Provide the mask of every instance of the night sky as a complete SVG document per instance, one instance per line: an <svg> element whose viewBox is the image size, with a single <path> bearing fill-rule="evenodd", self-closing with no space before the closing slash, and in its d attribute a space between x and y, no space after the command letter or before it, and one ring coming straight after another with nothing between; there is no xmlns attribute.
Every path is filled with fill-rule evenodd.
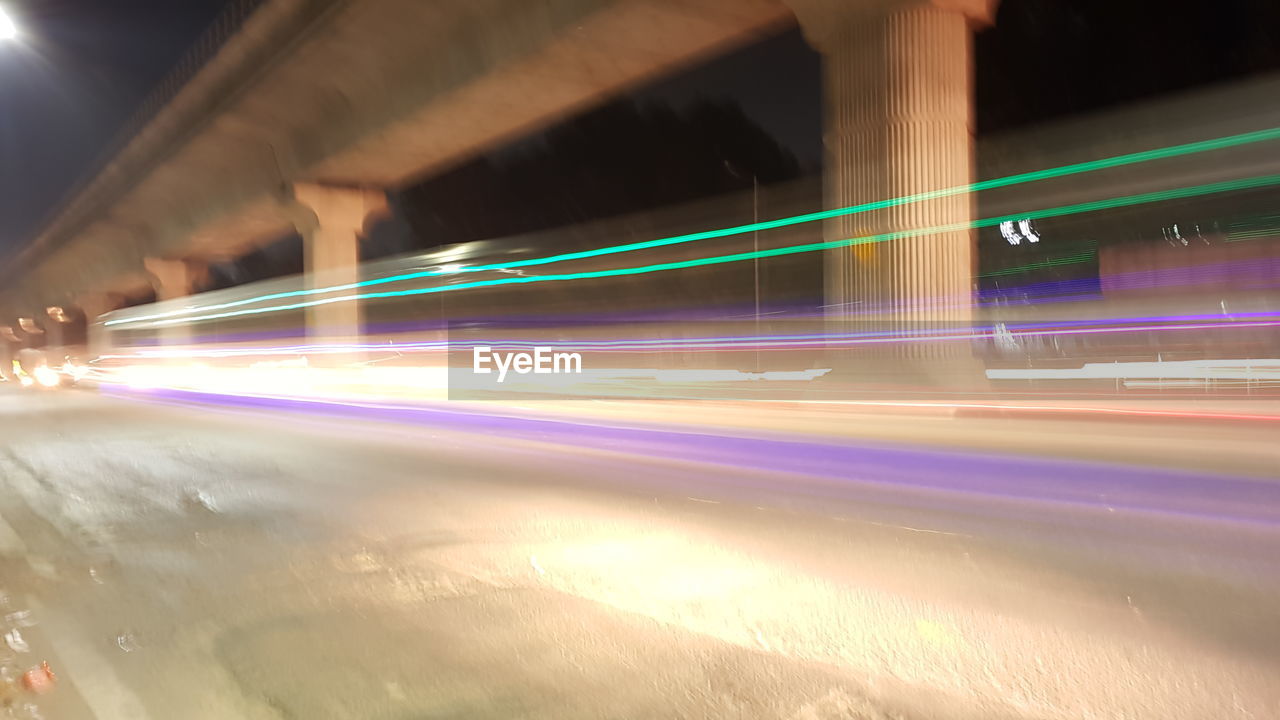
<svg viewBox="0 0 1280 720"><path fill-rule="evenodd" d="M225 0L0 0L25 33L20 45L0 44L0 189L0 248L8 248L31 237L58 201L112 141L122 123L217 14Z"/></svg>
<svg viewBox="0 0 1280 720"><path fill-rule="evenodd" d="M77 178L94 165L130 113L218 13L225 0L0 0L25 29L24 43L0 49L0 250L29 239ZM1280 68L1280 0L1167 1L1158 3L1128 0L1004 0L995 28L979 34L977 41L979 131L990 132L1152 95ZM819 60L797 31L791 31L636 93L638 99L683 105L700 96L737 100L749 116L787 146L807 169L816 170L821 158Z"/></svg>

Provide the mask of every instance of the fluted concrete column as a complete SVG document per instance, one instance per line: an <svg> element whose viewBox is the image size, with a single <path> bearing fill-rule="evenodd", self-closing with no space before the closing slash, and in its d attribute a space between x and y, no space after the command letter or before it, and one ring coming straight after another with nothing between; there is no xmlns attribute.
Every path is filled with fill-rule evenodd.
<svg viewBox="0 0 1280 720"><path fill-rule="evenodd" d="M196 283L204 268L187 261L156 258L144 258L144 266L150 278L158 301L164 301L184 297L193 293Z"/></svg>
<svg viewBox="0 0 1280 720"><path fill-rule="evenodd" d="M144 259L144 266L154 289L157 301L172 300L192 295L199 279L206 269L203 265L184 260L175 260L150 257ZM191 343L193 328L185 322L162 326L159 332L162 342L168 345L183 345Z"/></svg>
<svg viewBox="0 0 1280 720"><path fill-rule="evenodd" d="M0 326L0 374L4 379L12 382L16 380L13 370L13 361L15 357L17 344L13 341L14 335L11 326Z"/></svg>
<svg viewBox="0 0 1280 720"><path fill-rule="evenodd" d="M893 0L859 3L842 0L790 0L808 39L824 55L826 171L825 190L827 207L844 207L968 184L973 180L972 84L971 22L989 20L996 4L989 0ZM906 336L930 328L964 325L969 319L974 258L973 232L963 227L972 220L973 199L966 194L903 205L831 220L824 231L830 240L890 235L892 239L831 250L826 261L825 293L831 317L849 321L838 325L883 329ZM962 344L904 343L886 349L895 356L930 356L968 350Z"/></svg>
<svg viewBox="0 0 1280 720"><path fill-rule="evenodd" d="M304 240L304 264L308 288L319 288L353 284L359 281L359 247L366 223L387 210L386 194L380 191L309 184L296 184L293 189L296 200L314 214L314 222L297 227ZM363 315L359 301L350 300L307 307L307 328L309 337L324 342L345 342L359 339L362 335ZM309 297L312 300L351 294L349 290Z"/></svg>
<svg viewBox="0 0 1280 720"><path fill-rule="evenodd" d="M100 316L117 308L119 300L111 295L103 293L90 293L76 296L76 304L85 315L86 353L89 359L99 357L106 348L105 337L105 328L99 320Z"/></svg>
<svg viewBox="0 0 1280 720"><path fill-rule="evenodd" d="M18 317L18 328L22 334L24 347L33 348L44 345L47 339L43 322L38 321L39 313L34 313L30 316Z"/></svg>
<svg viewBox="0 0 1280 720"><path fill-rule="evenodd" d="M50 365L60 366L65 355L66 335L66 325L69 320L64 309L60 306L52 306L45 309L48 320L45 325L46 338L45 343L46 355L48 356Z"/></svg>

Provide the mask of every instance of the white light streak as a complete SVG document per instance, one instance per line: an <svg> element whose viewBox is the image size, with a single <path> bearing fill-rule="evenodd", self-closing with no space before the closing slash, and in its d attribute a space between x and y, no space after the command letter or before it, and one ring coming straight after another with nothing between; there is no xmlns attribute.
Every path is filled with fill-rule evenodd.
<svg viewBox="0 0 1280 720"><path fill-rule="evenodd" d="M1018 226L1022 233L1030 243L1036 243L1040 241L1040 237L1032 228L1030 219L1019 221Z"/></svg>
<svg viewBox="0 0 1280 720"><path fill-rule="evenodd" d="M1022 237L1015 228L1013 221L1006 221L1000 223L998 227L1002 235L1010 245L1021 245Z"/></svg>
<svg viewBox="0 0 1280 720"><path fill-rule="evenodd" d="M1216 360L1174 361L1162 362L1088 363L1078 368L989 369L985 372L989 379L1009 380L1060 379L1177 380L1222 380L1271 381L1280 380L1280 359L1222 359Z"/></svg>
<svg viewBox="0 0 1280 720"><path fill-rule="evenodd" d="M17 38L18 34L18 29L15 23L2 6L0 6L0 40L13 40Z"/></svg>

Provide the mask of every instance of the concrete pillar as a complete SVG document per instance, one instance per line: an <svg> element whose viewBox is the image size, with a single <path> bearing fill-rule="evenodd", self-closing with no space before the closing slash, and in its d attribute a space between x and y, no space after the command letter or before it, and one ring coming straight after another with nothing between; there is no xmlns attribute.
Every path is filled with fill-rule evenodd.
<svg viewBox="0 0 1280 720"><path fill-rule="evenodd" d="M108 349L106 339L106 329L101 320L101 316L117 308L118 302L113 296L103 293L78 295L76 301L85 316L86 330L86 360L90 360L101 356Z"/></svg>
<svg viewBox="0 0 1280 720"><path fill-rule="evenodd" d="M149 257L143 259L144 266L155 292L157 301L173 300L191 295L206 269L203 265L189 261ZM186 345L191 343L193 328L185 322L171 325L162 326L159 330L161 341L166 345Z"/></svg>
<svg viewBox="0 0 1280 720"><path fill-rule="evenodd" d="M993 0L893 0L858 4L845 0L790 0L808 40L824 55L826 169L825 190L827 207L843 207L968 184L973 181L972 80L971 22L989 21L995 9ZM831 316L845 320L836 327L874 328L904 335L942 326L963 326L969 321L975 240L969 229L956 229L832 250L826 261L825 296ZM830 220L824 232L832 240L966 224L973 219L973 197L959 195ZM968 354L967 344L901 343L886 348L888 354L909 357Z"/></svg>
<svg viewBox="0 0 1280 720"><path fill-rule="evenodd" d="M55 319L51 318L45 329L46 333L45 348L51 355L59 353L64 345L63 336L63 325Z"/></svg>
<svg viewBox="0 0 1280 720"><path fill-rule="evenodd" d="M304 264L308 289L354 284L359 281L359 245L367 223L387 211L386 194L380 191L299 183L294 186L294 198L314 215L314 222L297 228L304 239ZM315 342L352 342L362 337L363 319L360 302L351 300L307 307L306 319L308 336ZM350 290L307 297L309 301L350 294Z"/></svg>
<svg viewBox="0 0 1280 720"><path fill-rule="evenodd" d="M39 314L33 313L31 316L18 317L18 327L22 334L24 346L28 348L35 348L45 346L47 337L45 331L45 326L47 322L42 323L43 318L39 318Z"/></svg>
<svg viewBox="0 0 1280 720"><path fill-rule="evenodd" d="M191 295L204 268L188 261L149 257L144 259L144 266L150 278L158 301L171 300Z"/></svg>
<svg viewBox="0 0 1280 720"><path fill-rule="evenodd" d="M45 344L46 352L50 366L61 366L65 356L65 336L66 324L69 319L61 306L54 306L46 308L46 313L48 320L45 324L46 339Z"/></svg>
<svg viewBox="0 0 1280 720"><path fill-rule="evenodd" d="M15 336L11 326L0 326L0 375L6 380L12 382L16 381L13 365L17 345L14 341Z"/></svg>
<svg viewBox="0 0 1280 720"><path fill-rule="evenodd" d="M105 336L105 328L99 320L100 316L117 308L118 302L116 298L106 293L92 293L76 296L76 304L85 315L86 355L85 361L99 357L106 349Z"/></svg>

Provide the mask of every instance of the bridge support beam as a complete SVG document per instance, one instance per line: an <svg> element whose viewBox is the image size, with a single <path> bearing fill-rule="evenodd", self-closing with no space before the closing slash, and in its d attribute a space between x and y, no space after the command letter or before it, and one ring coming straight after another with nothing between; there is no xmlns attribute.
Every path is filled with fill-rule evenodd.
<svg viewBox="0 0 1280 720"><path fill-rule="evenodd" d="M184 260L173 260L150 257L144 259L144 266L150 278L158 301L173 300L192 295L199 280L206 270L203 265ZM184 322L162 327L159 335L165 345L188 345L192 338L192 327Z"/></svg>
<svg viewBox="0 0 1280 720"><path fill-rule="evenodd" d="M309 289L355 284L359 280L360 244L366 225L388 210L386 194L380 191L299 183L294 186L294 198L314 214L314 224L298 228L304 240L304 266ZM356 342L362 337L363 315L360 301L350 300L307 307L307 332L310 340L323 342ZM351 290L308 296L307 301L352 294ZM341 359L349 361L355 357L348 355Z"/></svg>
<svg viewBox="0 0 1280 720"><path fill-rule="evenodd" d="M157 301L171 300L187 296L193 293L197 282L201 276L203 268L191 262L183 260L172 260L157 258L144 258L144 266L151 279Z"/></svg>
<svg viewBox="0 0 1280 720"><path fill-rule="evenodd" d="M18 345L15 341L15 337L11 326L0 326L0 375L6 380L12 382L16 380L13 370L13 362Z"/></svg>
<svg viewBox="0 0 1280 720"><path fill-rule="evenodd" d="M65 334L66 328L65 323L67 319L62 307L47 307L45 313L48 320L44 323L45 333L45 349L49 364L59 368L64 362L66 338Z"/></svg>
<svg viewBox="0 0 1280 720"><path fill-rule="evenodd" d="M18 317L18 327L22 334L24 347L38 349L44 347L48 337L45 332L43 313L33 312L28 316Z"/></svg>
<svg viewBox="0 0 1280 720"><path fill-rule="evenodd" d="M86 360L99 357L106 349L104 326L99 321L100 316L117 308L118 300L112 295L105 293L89 293L76 296L76 304L83 313L85 318Z"/></svg>
<svg viewBox="0 0 1280 720"><path fill-rule="evenodd" d="M824 56L826 170L825 191L827 207L839 208L969 184L973 178L971 23L991 21L995 0L892 0L873 5L836 0L790 0L807 38ZM825 297L834 327L884 330L907 337L933 328L966 324L969 320L974 256L973 233L965 226L973 219L973 200L968 193L831 219L825 230L828 241L867 237L867 242L830 251L826 260ZM883 353L898 357L969 356L967 343L948 344L906 342L894 344Z"/></svg>

